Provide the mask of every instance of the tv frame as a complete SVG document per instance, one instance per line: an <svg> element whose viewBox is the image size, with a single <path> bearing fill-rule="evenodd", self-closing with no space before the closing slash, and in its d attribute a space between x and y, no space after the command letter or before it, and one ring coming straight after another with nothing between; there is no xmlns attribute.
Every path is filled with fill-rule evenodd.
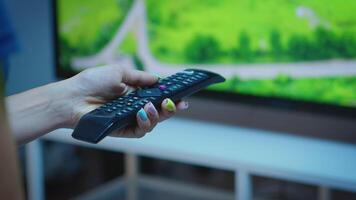
<svg viewBox="0 0 356 200"><path fill-rule="evenodd" d="M349 119L356 119L356 107L337 105L332 104L328 103L322 103L303 100L298 100L285 97L261 96L246 94L221 91L204 90L193 95L198 98L209 98L214 100L241 103L249 105L260 106L270 108L294 111L300 111L312 114L320 114L333 117ZM56 78L63 79L68 78L77 74L76 72L63 70L60 66L59 59L60 56L58 30L58 19L57 0L53 0L52 2L53 24L52 28L53 32L54 60L55 58Z"/></svg>

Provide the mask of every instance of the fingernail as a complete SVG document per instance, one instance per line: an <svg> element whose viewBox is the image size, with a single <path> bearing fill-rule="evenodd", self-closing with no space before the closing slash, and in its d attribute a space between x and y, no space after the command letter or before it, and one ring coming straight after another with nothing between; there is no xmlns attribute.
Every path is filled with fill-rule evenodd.
<svg viewBox="0 0 356 200"><path fill-rule="evenodd" d="M148 117L144 109L142 107L138 112L139 118L143 121L147 121L148 119Z"/></svg>
<svg viewBox="0 0 356 200"><path fill-rule="evenodd" d="M174 102L170 99L168 98L169 99L165 99L165 107L168 111L172 111L171 112L175 110L175 106Z"/></svg>
<svg viewBox="0 0 356 200"><path fill-rule="evenodd" d="M156 115L157 112L152 102L149 102L148 104L148 108L147 109L149 114L152 115Z"/></svg>
<svg viewBox="0 0 356 200"><path fill-rule="evenodd" d="M188 109L189 105L188 102L184 102L183 104L178 104L181 105L180 108L181 109L183 110Z"/></svg>
<svg viewBox="0 0 356 200"><path fill-rule="evenodd" d="M158 74L153 74L157 79L161 79L161 76Z"/></svg>

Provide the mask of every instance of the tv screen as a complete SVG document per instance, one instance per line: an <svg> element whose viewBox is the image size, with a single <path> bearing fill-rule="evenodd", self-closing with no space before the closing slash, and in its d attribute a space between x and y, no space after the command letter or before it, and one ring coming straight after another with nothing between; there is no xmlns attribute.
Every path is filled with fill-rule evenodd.
<svg viewBox="0 0 356 200"><path fill-rule="evenodd" d="M117 64L123 67L144 70L165 76L188 67L202 68L220 73L227 79L225 83L210 87L206 93L211 96L233 100L266 104L285 105L312 110L316 108L331 113L346 113L350 116L355 116L356 100L356 1L344 0L268 0L264 1L248 0L181 0L177 1L163 0L56 0L55 5L55 22L58 72L60 77L68 77L87 68L107 64Z"/></svg>

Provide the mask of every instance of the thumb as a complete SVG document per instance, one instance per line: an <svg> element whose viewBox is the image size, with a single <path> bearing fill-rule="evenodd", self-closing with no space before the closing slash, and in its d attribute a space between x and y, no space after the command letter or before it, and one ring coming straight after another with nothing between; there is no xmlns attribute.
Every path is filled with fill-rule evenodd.
<svg viewBox="0 0 356 200"><path fill-rule="evenodd" d="M157 82L158 78L158 77L155 76L146 72L141 71L137 70L131 70L123 69L122 74L122 82L128 85L136 87L153 85L153 84Z"/></svg>

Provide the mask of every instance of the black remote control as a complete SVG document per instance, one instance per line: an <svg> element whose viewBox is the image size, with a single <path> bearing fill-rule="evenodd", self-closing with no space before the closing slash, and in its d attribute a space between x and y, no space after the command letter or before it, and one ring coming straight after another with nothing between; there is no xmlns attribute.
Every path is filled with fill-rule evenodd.
<svg viewBox="0 0 356 200"><path fill-rule="evenodd" d="M136 113L149 102L152 102L156 108L160 108L160 104L165 98L169 98L176 102L182 98L190 95L212 84L226 81L223 77L215 73L198 69L187 69L168 77L161 79L155 84L149 87L139 89L105 104L98 108L84 115L80 120L72 134L73 138L91 143L97 143L114 130L125 128L126 126L133 125L136 121Z"/></svg>

